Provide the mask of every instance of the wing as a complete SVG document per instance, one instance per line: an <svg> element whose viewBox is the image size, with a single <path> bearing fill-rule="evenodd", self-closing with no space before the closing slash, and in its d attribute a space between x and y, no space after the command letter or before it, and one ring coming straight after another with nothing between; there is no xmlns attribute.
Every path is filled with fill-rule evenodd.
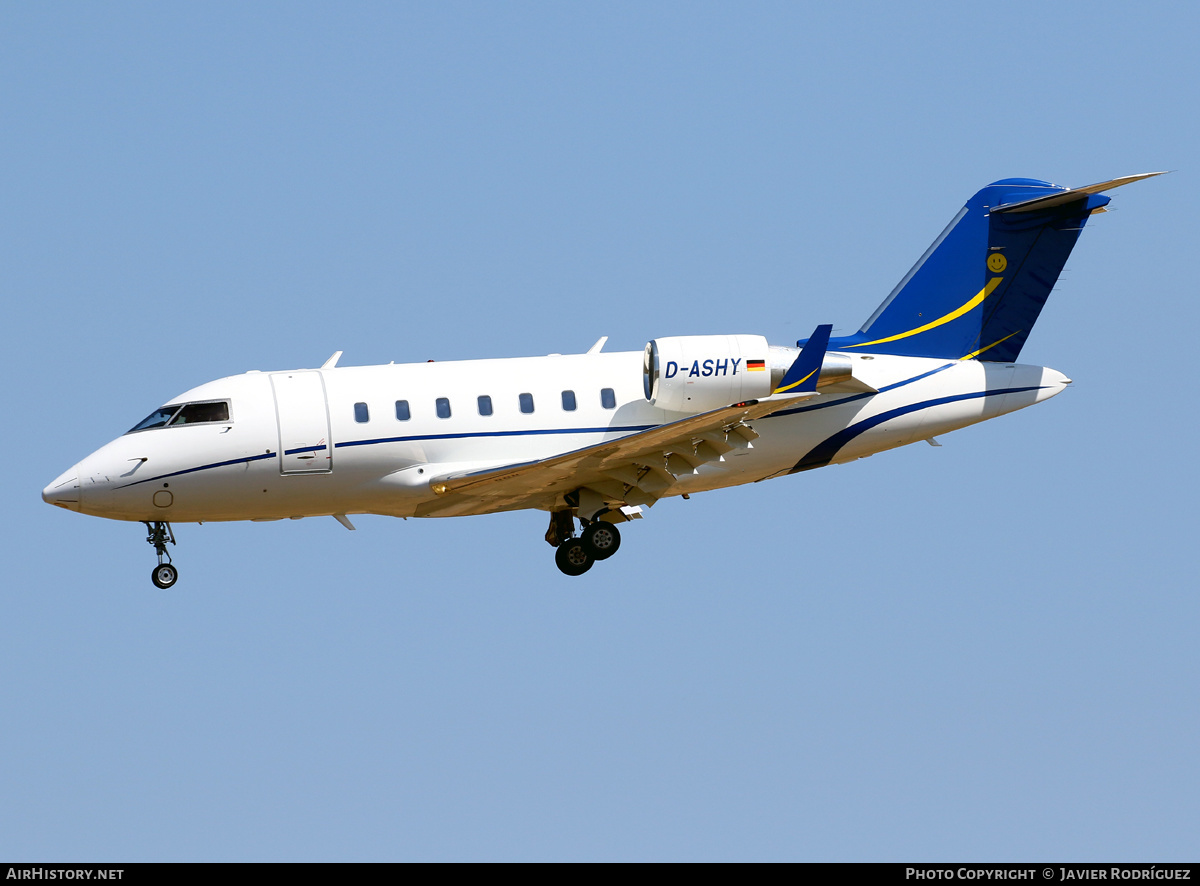
<svg viewBox="0 0 1200 886"><path fill-rule="evenodd" d="M560 495L579 491L596 505L593 514L608 504L651 505L683 475L692 473L703 463L721 460L726 452L751 446L758 435L748 423L818 395L813 390L731 405L619 438L540 460L436 478L429 485L439 497L420 510L420 515L448 515L477 511L482 502L487 510L504 510L525 507L544 507Z"/></svg>
<svg viewBox="0 0 1200 886"><path fill-rule="evenodd" d="M539 460L434 478L429 485L437 497L417 509L417 516L444 516L525 508L553 509L563 495L577 495L578 514L589 518L608 508L629 505L652 505L683 476L735 449L751 447L758 435L748 423L815 396L828 342L831 326L818 326L770 398L733 404L616 439Z"/></svg>

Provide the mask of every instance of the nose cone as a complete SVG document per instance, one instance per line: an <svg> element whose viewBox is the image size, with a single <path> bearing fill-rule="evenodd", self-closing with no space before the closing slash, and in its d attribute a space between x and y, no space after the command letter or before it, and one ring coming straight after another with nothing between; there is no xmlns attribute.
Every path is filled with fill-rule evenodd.
<svg viewBox="0 0 1200 886"><path fill-rule="evenodd" d="M43 490L42 497L45 502L71 510L80 511L81 492L77 465L61 475Z"/></svg>

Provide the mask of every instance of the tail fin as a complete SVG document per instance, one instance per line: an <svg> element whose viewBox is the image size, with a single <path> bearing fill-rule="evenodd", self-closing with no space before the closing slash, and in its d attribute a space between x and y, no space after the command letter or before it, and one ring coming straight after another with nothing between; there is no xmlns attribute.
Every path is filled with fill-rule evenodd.
<svg viewBox="0 0 1200 886"><path fill-rule="evenodd" d="M831 340L829 350L1006 362L1016 360L1088 217L1108 204L1111 199L1100 192L1161 173L1147 173L1071 190L1033 179L1005 179L976 192L856 335Z"/></svg>

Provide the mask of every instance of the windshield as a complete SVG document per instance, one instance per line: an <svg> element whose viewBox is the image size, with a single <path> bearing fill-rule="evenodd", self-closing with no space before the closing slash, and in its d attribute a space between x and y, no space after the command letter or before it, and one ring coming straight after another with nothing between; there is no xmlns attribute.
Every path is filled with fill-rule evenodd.
<svg viewBox="0 0 1200 886"><path fill-rule="evenodd" d="M229 401L218 401L168 405L157 409L146 418L130 429L129 433L168 426L174 427L202 423L230 422L230 408Z"/></svg>
<svg viewBox="0 0 1200 886"><path fill-rule="evenodd" d="M216 402L186 404L170 422L170 426L208 422L224 422L229 420L229 410L228 403L224 401Z"/></svg>
<svg viewBox="0 0 1200 886"><path fill-rule="evenodd" d="M156 410L140 422L130 429L130 433L137 431L161 427L165 426L180 408L180 405L167 405Z"/></svg>

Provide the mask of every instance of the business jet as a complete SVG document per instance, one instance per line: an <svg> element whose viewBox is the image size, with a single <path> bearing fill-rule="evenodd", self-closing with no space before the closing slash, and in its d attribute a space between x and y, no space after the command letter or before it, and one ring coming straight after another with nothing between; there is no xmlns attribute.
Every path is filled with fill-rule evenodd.
<svg viewBox="0 0 1200 886"><path fill-rule="evenodd" d="M826 324L789 348L748 333L655 338L640 352L605 353L603 337L585 354L339 368L340 350L319 368L247 373L203 384L180 395L59 476L41 494L47 503L84 514L143 523L158 559L151 581L165 590L179 578L167 545L175 545L174 523L332 516L350 530L352 514L446 518L531 508L549 513L548 541L563 574L578 575L618 552L622 526L662 499L765 480L857 459L940 435L1050 399L1072 382L1058 371L1016 360L1085 223L1111 201L1102 192L1162 173L1146 173L1072 189L1032 179L1006 179L986 186L971 198L856 334L835 338Z"/></svg>

